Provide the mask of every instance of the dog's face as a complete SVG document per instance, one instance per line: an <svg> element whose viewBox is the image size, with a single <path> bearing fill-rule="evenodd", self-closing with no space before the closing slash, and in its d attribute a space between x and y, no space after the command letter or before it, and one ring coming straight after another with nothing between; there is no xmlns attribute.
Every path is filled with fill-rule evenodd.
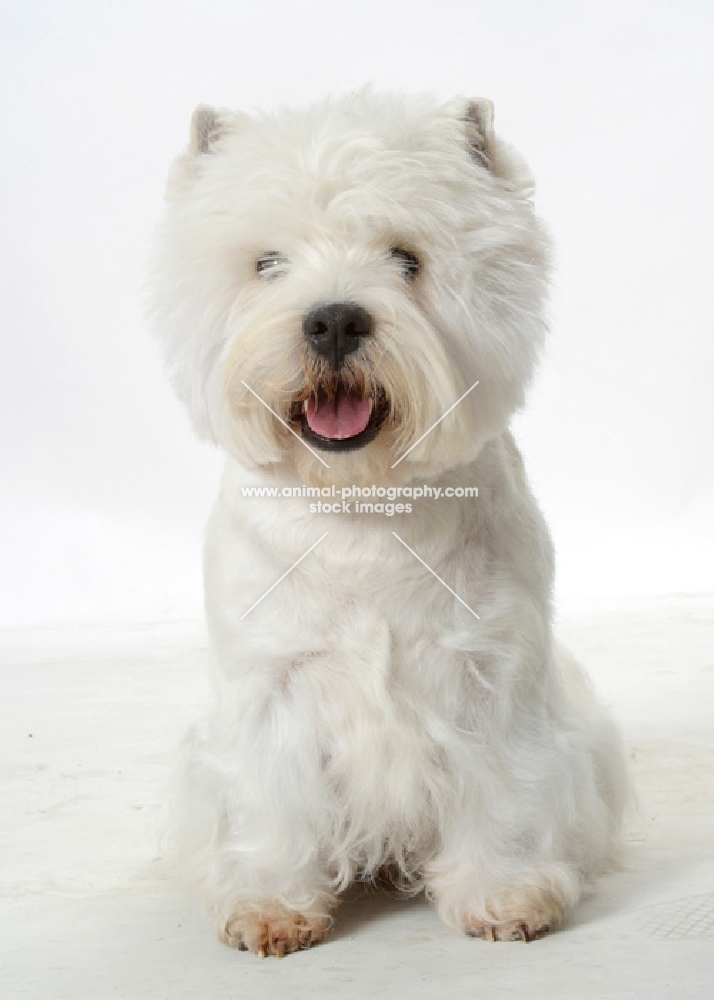
<svg viewBox="0 0 714 1000"><path fill-rule="evenodd" d="M521 401L542 339L546 241L532 210L530 180L520 159L493 136L488 101L439 104L428 99L375 94L368 90L302 111L255 119L202 107L194 113L189 149L175 162L169 179L166 216L158 232L153 261L152 308L177 388L201 433L214 439L243 464L253 468L278 463L305 482L348 481L404 482L473 460L484 442L502 430ZM392 470L391 466L477 381L478 385ZM329 463L330 474L294 436L298 436Z"/></svg>

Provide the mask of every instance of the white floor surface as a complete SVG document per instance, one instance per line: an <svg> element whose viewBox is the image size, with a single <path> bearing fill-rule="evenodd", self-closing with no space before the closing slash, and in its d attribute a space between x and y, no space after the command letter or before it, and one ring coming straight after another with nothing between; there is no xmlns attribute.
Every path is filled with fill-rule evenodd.
<svg viewBox="0 0 714 1000"><path fill-rule="evenodd" d="M177 883L159 848L167 785L176 741L208 698L205 641L201 625L38 630L0 633L0 997L57 1000L224 998L440 998L645 998L714 998L714 597L659 600L637 606L593 609L563 616L558 631L588 668L603 698L611 704L625 732L640 800L640 816L631 833L632 858L628 871L608 879L597 894L584 900L558 932L534 943L490 943L464 938L441 924L425 901L356 893L338 909L335 931L321 947L282 959L261 959L220 945L191 895Z"/></svg>

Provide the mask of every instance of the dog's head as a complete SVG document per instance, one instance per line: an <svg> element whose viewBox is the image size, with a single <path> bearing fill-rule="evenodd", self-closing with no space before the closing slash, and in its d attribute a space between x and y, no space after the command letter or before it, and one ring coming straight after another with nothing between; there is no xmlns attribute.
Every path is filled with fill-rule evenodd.
<svg viewBox="0 0 714 1000"><path fill-rule="evenodd" d="M543 335L542 306L546 268L546 239L531 207L531 180L520 158L493 135L491 104L482 100L439 103L427 97L408 98L365 91L304 110L257 118L199 107L192 118L189 148L173 165L167 189L167 210L156 239L152 269L152 310L177 390L201 433L215 440L243 464L254 468L280 462L304 481L404 481L473 460L485 441L501 431L522 400ZM330 463L330 477L296 435ZM444 415L478 381L476 388Z"/></svg>

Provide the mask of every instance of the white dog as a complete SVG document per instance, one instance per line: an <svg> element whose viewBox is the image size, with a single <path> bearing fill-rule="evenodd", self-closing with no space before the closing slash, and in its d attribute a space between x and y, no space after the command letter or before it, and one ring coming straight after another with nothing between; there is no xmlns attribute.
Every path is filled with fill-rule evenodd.
<svg viewBox="0 0 714 1000"><path fill-rule="evenodd" d="M189 148L173 165L153 257L152 310L174 383L200 433L226 450L226 471L208 531L205 569L208 619L215 670L216 709L187 739L178 832L183 859L226 943L264 955L291 952L322 940L342 889L387 868L410 890L424 888L444 921L472 936L530 940L550 929L617 853L627 781L620 739L576 666L554 644L551 628L552 549L507 424L523 400L543 338L548 241L533 212L531 179L521 159L493 134L490 102L379 95L368 89L339 100L259 118L199 107L193 116ZM331 487L478 487L479 497L424 497L390 517L349 507L321 515L302 486ZM263 500L246 497L246 487L269 485L298 496Z"/></svg>

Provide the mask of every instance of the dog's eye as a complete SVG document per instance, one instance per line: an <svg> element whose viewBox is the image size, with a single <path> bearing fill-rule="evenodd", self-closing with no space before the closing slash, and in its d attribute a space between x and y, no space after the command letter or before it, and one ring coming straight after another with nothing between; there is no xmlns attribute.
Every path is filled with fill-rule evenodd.
<svg viewBox="0 0 714 1000"><path fill-rule="evenodd" d="M413 280L418 274L421 267L421 263L418 257L412 252L401 247L392 247L390 250L391 257L399 263L404 277L408 280Z"/></svg>
<svg viewBox="0 0 714 1000"><path fill-rule="evenodd" d="M270 251L258 256L256 263L256 271L259 276L266 279L270 279L278 277L285 273L287 261L283 254L277 251Z"/></svg>

